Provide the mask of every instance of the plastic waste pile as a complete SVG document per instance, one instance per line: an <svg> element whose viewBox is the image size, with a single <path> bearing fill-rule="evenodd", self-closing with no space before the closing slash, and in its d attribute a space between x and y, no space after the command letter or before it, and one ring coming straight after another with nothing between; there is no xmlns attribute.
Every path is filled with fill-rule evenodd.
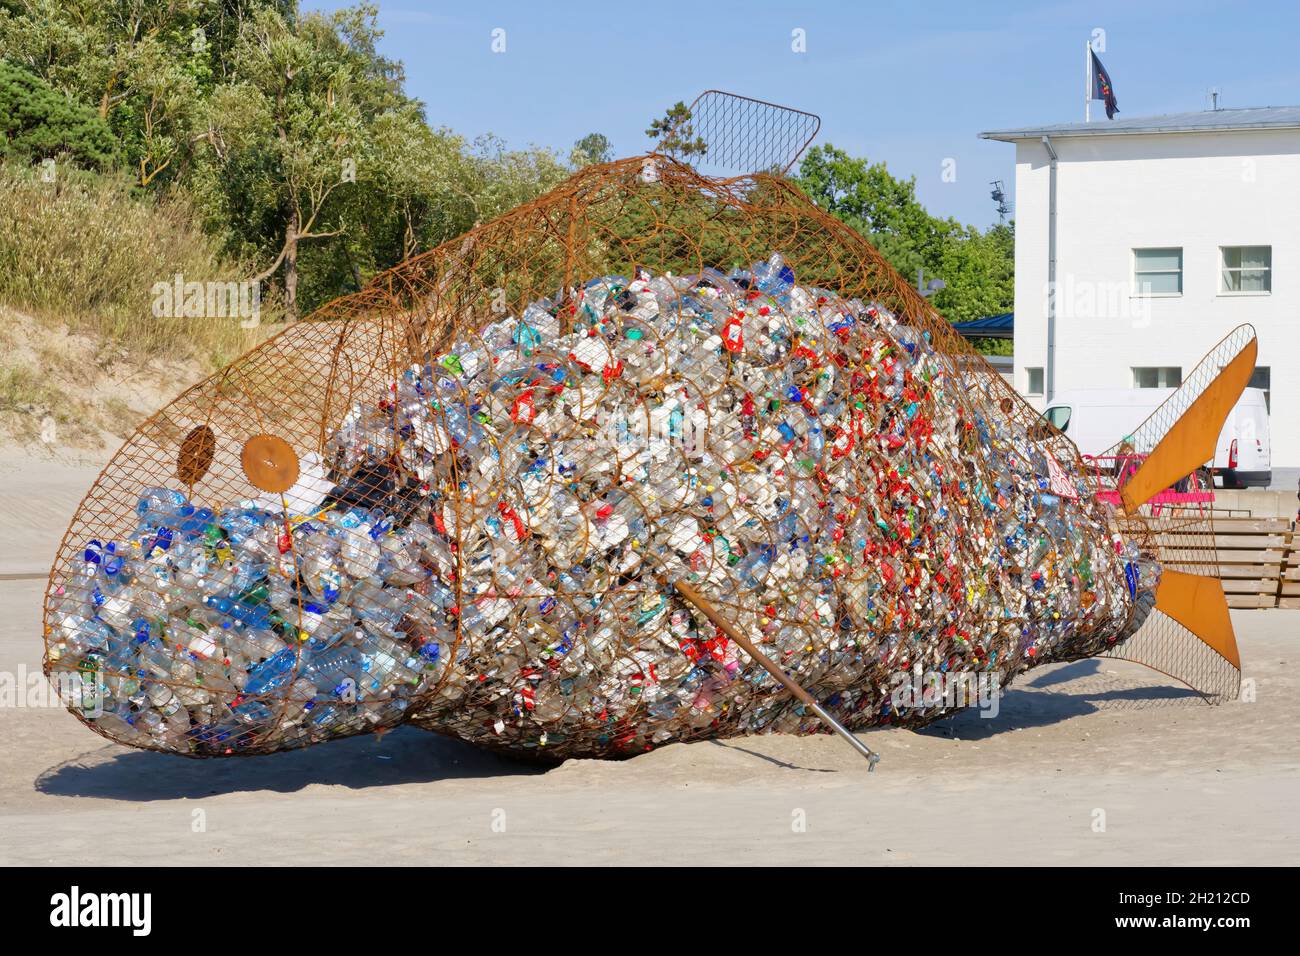
<svg viewBox="0 0 1300 956"><path fill-rule="evenodd" d="M304 456L299 483L285 494L228 502L190 500L176 489L141 487L136 531L122 540L85 542L83 565L54 598L51 659L83 673L82 712L119 742L197 755L262 752L409 723L490 746L562 757L628 754L697 735L819 731L818 722L662 580L688 579L848 726L934 720L943 705L903 713L889 699L891 674L976 670L1007 680L1031 664L1095 654L1137 628L1150 607L1159 569L1121 541L1084 480L975 390L978 377L885 307L802 284L778 254L745 270L604 277L458 336L445 350L390 382L387 393L354 403L319 455Z"/></svg>

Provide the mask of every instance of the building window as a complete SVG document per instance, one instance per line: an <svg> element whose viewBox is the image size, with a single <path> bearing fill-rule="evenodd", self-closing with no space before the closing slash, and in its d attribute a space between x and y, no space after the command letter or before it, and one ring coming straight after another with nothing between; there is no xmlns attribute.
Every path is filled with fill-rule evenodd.
<svg viewBox="0 0 1300 956"><path fill-rule="evenodd" d="M1177 295L1182 293L1182 249L1178 246L1164 248L1137 248L1133 249L1134 265L1134 295Z"/></svg>
<svg viewBox="0 0 1300 956"><path fill-rule="evenodd" d="M1177 388L1182 382L1181 367L1132 367L1134 388Z"/></svg>
<svg viewBox="0 0 1300 956"><path fill-rule="evenodd" d="M1246 387L1263 389L1264 393L1267 411L1271 412L1271 367L1256 366Z"/></svg>
<svg viewBox="0 0 1300 956"><path fill-rule="evenodd" d="M1027 378L1026 387L1026 395L1042 395L1044 391L1044 371L1042 367L1026 367L1026 374Z"/></svg>
<svg viewBox="0 0 1300 956"><path fill-rule="evenodd" d="M1271 246L1242 246L1238 247L1221 247L1222 264L1220 292L1230 294L1267 294L1271 292Z"/></svg>

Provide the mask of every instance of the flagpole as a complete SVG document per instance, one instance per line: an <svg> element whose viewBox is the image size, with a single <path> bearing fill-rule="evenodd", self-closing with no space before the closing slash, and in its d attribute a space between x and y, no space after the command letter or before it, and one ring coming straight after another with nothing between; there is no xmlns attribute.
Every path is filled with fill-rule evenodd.
<svg viewBox="0 0 1300 956"><path fill-rule="evenodd" d="M1085 41L1085 123L1090 122L1090 110L1092 87L1091 62L1091 40Z"/></svg>

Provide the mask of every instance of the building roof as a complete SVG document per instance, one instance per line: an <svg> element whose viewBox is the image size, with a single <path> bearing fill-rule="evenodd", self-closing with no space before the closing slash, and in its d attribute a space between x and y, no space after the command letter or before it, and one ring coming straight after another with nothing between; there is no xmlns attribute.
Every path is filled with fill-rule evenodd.
<svg viewBox="0 0 1300 956"><path fill-rule="evenodd" d="M952 328L963 336L969 338L1012 338L1014 334L1014 312L1009 312L1001 314L959 323L953 323Z"/></svg>
<svg viewBox="0 0 1300 956"><path fill-rule="evenodd" d="M1065 137L1078 136L1238 131L1274 128L1300 128L1300 106L1210 110L1139 117L1126 117L1113 120L1098 120L1088 123L1061 123L982 132L979 138L1009 142L1026 139L1037 139L1044 135Z"/></svg>

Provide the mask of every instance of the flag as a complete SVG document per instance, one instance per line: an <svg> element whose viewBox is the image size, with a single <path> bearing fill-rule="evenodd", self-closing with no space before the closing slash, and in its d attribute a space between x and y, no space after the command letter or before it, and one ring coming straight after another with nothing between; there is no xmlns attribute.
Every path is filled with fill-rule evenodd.
<svg viewBox="0 0 1300 956"><path fill-rule="evenodd" d="M1108 119L1113 119L1115 113L1119 111L1111 80L1107 72L1095 52L1090 49L1092 72L1092 79L1091 98L1103 100L1106 113Z"/></svg>

